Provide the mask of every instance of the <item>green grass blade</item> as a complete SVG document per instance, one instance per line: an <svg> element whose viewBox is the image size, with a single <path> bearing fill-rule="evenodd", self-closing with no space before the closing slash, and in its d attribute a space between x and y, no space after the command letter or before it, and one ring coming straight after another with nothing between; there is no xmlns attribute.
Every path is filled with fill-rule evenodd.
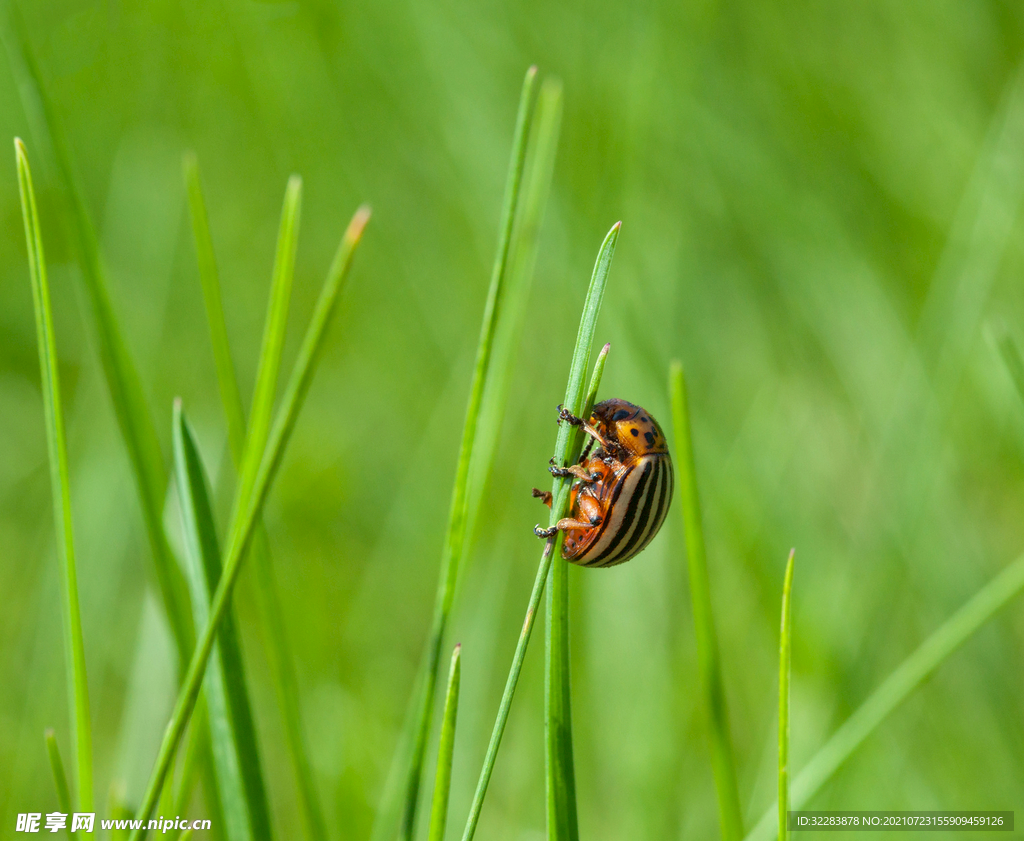
<svg viewBox="0 0 1024 841"><path fill-rule="evenodd" d="M191 223L195 242L200 279L211 340L219 390L228 428L228 441L237 467L241 460L246 428L242 401L228 339L219 278L197 160L194 154L190 153L185 156L183 164Z"/></svg>
<svg viewBox="0 0 1024 841"><path fill-rule="evenodd" d="M184 814L189 804L200 766L205 773L209 773L207 766L213 764L209 741L210 731L208 726L202 726L204 722L208 722L208 716L204 694L200 692L193 714L181 766L178 788L174 798L174 815ZM217 813L223 817L219 802L219 794L216 790L216 781L213 781L213 793L218 801Z"/></svg>
<svg viewBox="0 0 1024 841"><path fill-rule="evenodd" d="M240 498L243 504L250 493L263 456L272 417L287 323L287 317L293 281L301 200L301 178L294 174L288 181L283 204L268 307L240 475Z"/></svg>
<svg viewBox="0 0 1024 841"><path fill-rule="evenodd" d="M558 532L554 537L546 541L531 593L526 614L489 742L463 834L463 841L470 841L474 836L514 696L545 583L554 557L559 555L564 533ZM574 349L564 405L578 415L588 402L592 405L600 380L608 350L605 346L596 363L588 393L582 391L583 376L588 365L598 317L621 224L617 222L604 239L594 268ZM582 448L582 434L569 424L560 424L554 454L555 462L560 465L577 461ZM566 480L555 478L550 524L565 516L568 506L570 483Z"/></svg>
<svg viewBox="0 0 1024 841"><path fill-rule="evenodd" d="M455 732L459 695L461 667L461 645L456 645L453 652L450 668L438 750L438 757L429 830L428 841L443 841L447 819Z"/></svg>
<svg viewBox="0 0 1024 841"><path fill-rule="evenodd" d="M923 642L863 703L812 758L795 778L791 787L791 809L800 809L865 741L884 719L916 689L960 646L1024 588L1024 556L1020 556L976 594ZM766 841L774 837L773 832L777 805L772 805L748 836L748 841Z"/></svg>
<svg viewBox="0 0 1024 841"><path fill-rule="evenodd" d="M496 329L492 359L479 420L480 433L473 453L469 483L470 536L474 533L476 520L480 513L480 502L498 450L500 428L505 417L514 364L514 356L519 347L533 281L539 243L539 233L551 186L562 112L562 86L559 81L547 79L541 85L537 100L534 129L529 140L522 188L521 209L516 225L509 262L507 291L501 305L501 316Z"/></svg>
<svg viewBox="0 0 1024 841"><path fill-rule="evenodd" d="M360 207L351 221L336 254L304 338L270 434L265 452L249 499L243 506L237 493L230 529L222 575L210 607L210 619L199 639L165 733L149 783L138 813L140 819L147 818L155 805L181 736L192 712L217 631L229 605L233 587L255 530L266 498L275 477L302 404L311 383L325 335L353 256L369 218L369 209ZM142 838L146 832L140 830L132 834L134 839Z"/></svg>
<svg viewBox="0 0 1024 841"><path fill-rule="evenodd" d="M399 837L405 841L411 841L414 833L422 771L433 712L434 699L444 635L450 613L469 520L468 501L469 476L484 391L489 371L495 331L501 306L525 160L528 136L534 108L536 68L532 67L526 73L522 89L504 197L498 244L484 311L460 447L432 623L417 693L414 697L416 712L411 719L415 732L408 741L412 746L404 776ZM384 803L373 837L387 837L386 818L391 809Z"/></svg>
<svg viewBox="0 0 1024 841"><path fill-rule="evenodd" d="M79 805L82 810L91 810L93 802L92 747L87 678L77 581L77 569L73 533L67 449L60 390L56 346L45 260L34 190L26 151L21 139L15 139L16 158L37 334L52 497L59 558L67 683L75 747Z"/></svg>
<svg viewBox="0 0 1024 841"><path fill-rule="evenodd" d="M294 770L306 836L315 839L327 839L327 830L303 733L297 680L287 646L284 621L266 533L261 523L254 536L250 554L256 580L255 588L261 634L284 725L285 741ZM229 446L236 470L241 471L246 443L246 421L226 328L220 286L197 161L193 154L185 158L185 176L204 299L220 393L227 423ZM272 398L277 384L274 388L264 388L264 396ZM280 347L275 353L280 358Z"/></svg>
<svg viewBox="0 0 1024 841"><path fill-rule="evenodd" d="M575 767L572 755L572 712L569 665L569 564L557 562L552 564L548 577L547 632L545 642L544 718L545 768L549 841L579 841L580 831L575 794ZM601 287L589 295L572 360L564 406L572 406L572 414L585 418L591 415L609 347L606 343L598 357L589 392L584 393L581 373L587 370L593 338L618 229L616 225L607 236L611 241L607 251L602 246L601 253L608 256L602 267L600 257L593 273L601 279ZM556 460L555 464L570 464L578 458L583 437L582 431L564 423L559 426L559 436L565 431L566 445L574 455L569 462ZM555 478L552 499L572 484L568 479ZM552 505L552 526L566 513L563 505L557 520L554 515L557 506Z"/></svg>
<svg viewBox="0 0 1024 841"><path fill-rule="evenodd" d="M671 369L670 380L676 461L679 473L679 498L684 530L701 686L705 697L711 747L711 758L718 802L721 837L726 841L737 841L743 833L736 772L729 734L727 709L710 594L710 588L694 457L691 426L684 373L680 363L674 362Z"/></svg>
<svg viewBox="0 0 1024 841"><path fill-rule="evenodd" d="M109 295L109 284L97 237L74 172L69 151L53 106L30 48L24 25L14 4L5 4L0 13L0 35L5 45L21 98L34 133L52 154L67 201L67 214L72 224L71 236L78 255L92 323L92 328L107 386L134 477L153 558L158 587L176 643L180 675L188 661L193 645L185 584L163 530L162 514L167 485L167 476L156 428L149 410L138 373L119 326Z"/></svg>
<svg viewBox="0 0 1024 841"><path fill-rule="evenodd" d="M145 401L142 385L116 316L98 240L76 177L69 150L30 46L24 23L13 3L6 3L0 13L0 32L33 133L52 156L67 202L67 214L71 223L71 237L80 262L96 348L132 470L147 538L152 552L157 583L177 649L179 675L183 672L193 645L185 586L163 527L163 510L168 481L156 425Z"/></svg>
<svg viewBox="0 0 1024 841"><path fill-rule="evenodd" d="M233 612L229 606L219 629L204 682L209 718L212 750L225 821L225 832L230 841L270 838L270 818L242 656ZM197 629L207 625L209 600L221 577L220 555L205 476L195 442L178 401L174 408L173 440L176 481L178 489L186 550L187 572Z"/></svg>
<svg viewBox="0 0 1024 841"><path fill-rule="evenodd" d="M779 775L778 779L779 799L778 817L779 821L779 841L788 840L787 815L789 803L789 771L788 767L789 745L789 714L791 659L791 596L795 550L791 550L785 572L781 616L780 645L779 696Z"/></svg>
<svg viewBox="0 0 1024 841"><path fill-rule="evenodd" d="M58 807L64 813L69 814L73 811L69 787L64 767L56 740L55 733L51 727L44 732L44 738L58 801Z"/></svg>

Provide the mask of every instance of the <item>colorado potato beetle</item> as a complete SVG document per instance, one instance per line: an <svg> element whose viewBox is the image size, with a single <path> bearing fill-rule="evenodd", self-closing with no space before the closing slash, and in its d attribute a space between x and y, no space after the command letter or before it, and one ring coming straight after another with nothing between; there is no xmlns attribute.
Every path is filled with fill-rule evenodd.
<svg viewBox="0 0 1024 841"><path fill-rule="evenodd" d="M620 399L609 399L595 405L588 423L559 407L559 419L580 427L591 437L577 464L565 467L553 465L549 468L554 475L576 478L570 492L570 514L548 530L538 526L533 530L539 537L550 538L559 530L566 531L561 556L571 562L586 567L609 567L627 561L644 549L660 529L669 508L674 486L673 470L665 437L659 425L645 409ZM532 493L550 507L552 494L535 489Z"/></svg>

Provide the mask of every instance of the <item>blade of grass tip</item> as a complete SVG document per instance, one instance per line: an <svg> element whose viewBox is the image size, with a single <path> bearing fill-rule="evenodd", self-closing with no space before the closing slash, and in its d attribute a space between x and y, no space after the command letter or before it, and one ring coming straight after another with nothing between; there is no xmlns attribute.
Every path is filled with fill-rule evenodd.
<svg viewBox="0 0 1024 841"><path fill-rule="evenodd" d="M789 555L785 572L782 602L780 640L779 705L779 809L778 813L780 841L788 840L787 817L789 803L788 780L790 675L791 669L791 595L795 549Z"/></svg>
<svg viewBox="0 0 1024 841"><path fill-rule="evenodd" d="M306 837L325 840L327 831L303 733L297 679L287 647L284 621L266 533L260 523L249 552L255 575L255 590L260 630L284 726L285 742L294 770ZM184 169L204 300L220 393L227 423L229 447L236 470L241 474L246 441L246 421L227 333L220 286L197 160L191 153L186 155ZM269 402L276 390L275 386L262 389L262 399Z"/></svg>
<svg viewBox="0 0 1024 841"><path fill-rule="evenodd" d="M93 801L92 762L92 746L87 678L77 581L77 569L73 533L67 448L60 391L56 346L43 245L33 185L26 151L20 138L14 141L29 264L29 270L35 316L43 398L52 499L59 558L67 681L75 747L79 805L84 810L91 810Z"/></svg>
<svg viewBox="0 0 1024 841"><path fill-rule="evenodd" d="M800 809L863 743L886 717L895 709L976 631L1024 589L1024 555L1008 566L937 629L905 660L888 677L843 724L794 779L791 788L791 809ZM747 837L747 841L767 841L773 837L777 804L773 804Z"/></svg>
<svg viewBox="0 0 1024 841"><path fill-rule="evenodd" d="M443 841L446 827L448 809L455 731L458 705L461 668L461 645L456 645L452 655L438 750L438 758L429 829L428 841Z"/></svg>
<svg viewBox="0 0 1024 841"><path fill-rule="evenodd" d="M269 812L253 718L245 678L245 671L233 612L229 606L219 629L204 682L206 693L213 757L224 814L226 835L231 841L271 837ZM186 549L187 577L192 590L192 601L197 629L207 625L209 600L221 577L220 556L205 475L197 448L179 401L175 401L173 435L175 469Z"/></svg>
<svg viewBox="0 0 1024 841"><path fill-rule="evenodd" d="M193 152L184 156L183 165L189 209L196 249L199 273L221 399L227 423L229 444L237 466L243 456L240 447L244 444L246 424L234 365L231 355L224 315L219 277L197 161Z"/></svg>
<svg viewBox="0 0 1024 841"><path fill-rule="evenodd" d="M287 324L287 317L294 274L301 200L301 177L292 175L287 185L282 210L271 288L246 440L239 480L239 497L243 505L248 499L263 455L272 416Z"/></svg>
<svg viewBox="0 0 1024 841"><path fill-rule="evenodd" d="M72 810L70 792L64 767L56 740L55 733L51 727L44 732L44 739L56 791L59 809L66 814L71 814Z"/></svg>
<svg viewBox="0 0 1024 841"><path fill-rule="evenodd" d="M163 529L163 505L168 484L158 434L142 388L141 381L122 333L110 299L109 284L98 240L73 169L68 147L30 47L26 29L15 4L6 3L0 11L0 38L4 43L21 98L35 134L52 153L68 204L67 214L73 223L71 237L78 256L92 323L92 330L110 396L135 480L159 590L176 645L180 676L194 646L185 584Z"/></svg>
<svg viewBox="0 0 1024 841"><path fill-rule="evenodd" d="M418 696L413 696L417 714L411 719L415 729L411 739L412 749L404 776L399 837L404 841L411 841L414 834L422 771L430 728L442 646L454 596L457 575L462 557L469 517L468 504L468 481L483 395L489 373L495 331L501 306L510 250L524 167L527 142L534 109L534 94L537 70L531 66L525 75L518 110L511 157L505 189L497 249L484 310L452 493L449 517L431 627L421 670ZM383 804L374 837L386 837L389 830L385 823L390 809L389 804Z"/></svg>
<svg viewBox="0 0 1024 841"><path fill-rule="evenodd" d="M518 682L537 611L553 557L560 552L563 534L558 531L554 537L546 541L531 593L526 614L487 749L463 835L463 841L470 841L474 836ZM602 243L589 286L573 355L564 405L579 410L586 398L592 403L598 388L608 350L607 344L596 362L587 398L582 393L582 382L592 344L612 258L621 226L621 222L614 225ZM574 462L582 449L582 435L572 435L576 430L568 424L560 424L556 440L555 461L561 464ZM565 483L564 490L553 496L551 524L563 517L568 507L569 484ZM560 486L557 479L554 488Z"/></svg>
<svg viewBox="0 0 1024 841"><path fill-rule="evenodd" d="M361 207L351 221L339 247L316 305L274 422L250 498L242 509L236 496L221 578L210 605L210 618L199 639L162 740L157 759L137 816L140 821L148 818L158 797L178 743L193 710L216 633L225 614L241 564L251 541L265 501L312 380L328 326L353 257L370 215L369 208ZM137 840L145 836L145 830L136 830L132 837Z"/></svg>
<svg viewBox="0 0 1024 841"><path fill-rule="evenodd" d="M496 329L491 368L481 410L479 425L481 432L472 457L469 484L469 508L471 520L466 533L473 536L480 511L480 502L498 450L499 433L505 415L514 365L514 356L519 346L535 270L539 241L539 232L551 185L562 110L562 86L560 81L548 79L543 82L538 95L534 125L528 144L522 191L522 210L517 221L509 263L507 292L501 306L502 314Z"/></svg>
<svg viewBox="0 0 1024 841"><path fill-rule="evenodd" d="M680 362L674 362L671 368L670 379L676 460L679 467L679 499L684 530L701 686L704 693L711 746L711 758L718 803L721 836L724 841L737 841L743 834L736 770L729 734L727 708L711 602L710 588L694 457L691 426L684 373Z"/></svg>

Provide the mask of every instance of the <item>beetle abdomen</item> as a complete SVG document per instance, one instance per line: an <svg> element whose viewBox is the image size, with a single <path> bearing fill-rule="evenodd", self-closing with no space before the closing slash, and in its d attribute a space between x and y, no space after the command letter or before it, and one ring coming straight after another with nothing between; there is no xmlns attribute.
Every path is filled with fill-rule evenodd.
<svg viewBox="0 0 1024 841"><path fill-rule="evenodd" d="M628 470L617 479L610 498L605 519L593 535L589 534L577 544L576 553L563 553L564 558L576 564L591 567L608 567L627 561L641 551L657 533L667 513L672 495L674 480L671 461L667 454L658 453L641 457L632 462Z"/></svg>

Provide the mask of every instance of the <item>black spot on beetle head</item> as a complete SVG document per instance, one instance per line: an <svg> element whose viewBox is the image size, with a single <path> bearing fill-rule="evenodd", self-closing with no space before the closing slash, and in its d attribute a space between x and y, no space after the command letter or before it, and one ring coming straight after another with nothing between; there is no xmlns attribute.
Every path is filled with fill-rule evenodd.
<svg viewBox="0 0 1024 841"><path fill-rule="evenodd" d="M630 433L635 437L639 436L639 430L634 427L630 429Z"/></svg>
<svg viewBox="0 0 1024 841"><path fill-rule="evenodd" d="M653 446L655 441L655 435L649 431L643 434L649 446Z"/></svg>

